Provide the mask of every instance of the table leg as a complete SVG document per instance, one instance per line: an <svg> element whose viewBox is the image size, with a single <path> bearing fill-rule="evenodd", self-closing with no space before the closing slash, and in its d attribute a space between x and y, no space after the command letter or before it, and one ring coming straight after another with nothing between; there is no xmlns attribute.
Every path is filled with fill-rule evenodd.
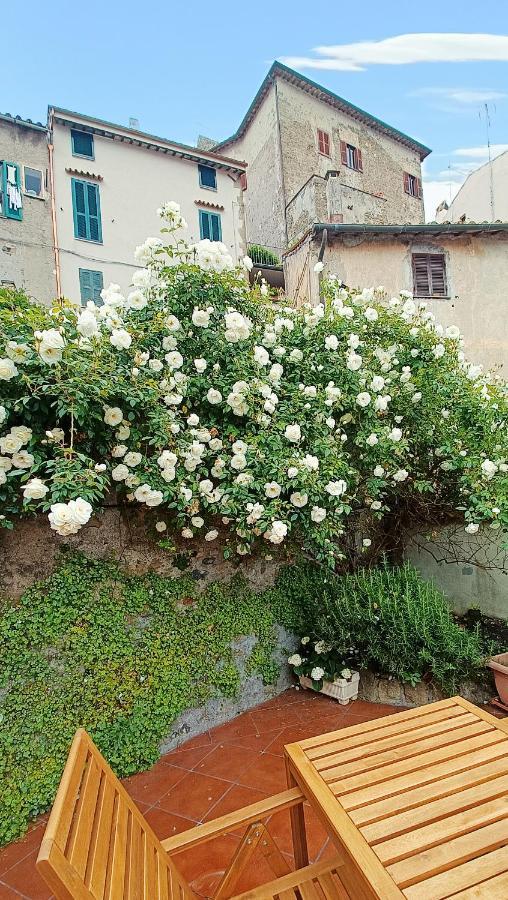
<svg viewBox="0 0 508 900"><path fill-rule="evenodd" d="M291 807L290 812L292 835L295 863L295 868L298 869L308 866L309 862L304 815L303 801L301 804ZM289 789L298 785L291 771L289 760L286 757L285 761L287 784Z"/></svg>

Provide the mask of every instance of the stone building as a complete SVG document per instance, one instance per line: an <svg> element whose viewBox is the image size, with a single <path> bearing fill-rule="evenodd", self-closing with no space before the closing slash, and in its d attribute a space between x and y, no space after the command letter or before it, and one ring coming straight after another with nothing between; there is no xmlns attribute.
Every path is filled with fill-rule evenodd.
<svg viewBox="0 0 508 900"><path fill-rule="evenodd" d="M314 271L315 263L321 259L325 266L323 276L337 274L344 283L353 288L383 285L390 294L396 294L401 290L408 290L427 302L429 308L443 326L458 325L464 337L466 354L471 361L482 364L487 368L499 366L504 377L508 374L508 305L506 297L506 285L508 281L508 223L473 224L356 225L323 223L314 225L296 247L287 253L284 259L286 290L290 298L299 305L306 301L319 303L321 275Z"/></svg>
<svg viewBox="0 0 508 900"><path fill-rule="evenodd" d="M191 243L204 238L223 241L236 261L245 254L243 204L243 193L246 165L216 152L191 147L145 133L136 128L126 127L57 108L49 108L49 129L53 146L54 182L54 202L57 236L57 265L58 293L82 303L99 298L102 287L114 282L127 292L137 265L134 259L134 249L149 236L159 236L161 223L155 211L167 200L177 201L189 226L184 236Z"/></svg>
<svg viewBox="0 0 508 900"><path fill-rule="evenodd" d="M444 201L439 205L436 211L436 222L454 222L465 221L483 222L508 221L508 150L470 173L456 195L450 205Z"/></svg>
<svg viewBox="0 0 508 900"><path fill-rule="evenodd" d="M48 153L47 130L42 124L4 114L0 118L0 285L24 289L30 295L48 304L55 296L56 289L51 208L48 168Z"/></svg>
<svg viewBox="0 0 508 900"><path fill-rule="evenodd" d="M236 133L216 146L216 151L230 153L248 162L247 189L245 195L247 241L265 246L279 253L295 242L313 222L354 223L420 223L425 220L421 186L421 162L431 151L424 145L280 63L275 62L265 78Z"/></svg>

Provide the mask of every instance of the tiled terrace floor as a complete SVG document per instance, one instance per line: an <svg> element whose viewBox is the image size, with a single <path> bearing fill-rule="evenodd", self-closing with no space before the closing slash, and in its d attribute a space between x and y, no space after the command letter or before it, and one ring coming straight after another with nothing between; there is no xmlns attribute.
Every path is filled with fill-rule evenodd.
<svg viewBox="0 0 508 900"><path fill-rule="evenodd" d="M285 744L396 712L394 707L357 701L345 707L327 698L299 690L290 690L282 695L238 717L229 723L188 741L179 748L165 755L149 770L126 779L124 784L159 837L164 838L285 789L283 750ZM36 871L35 863L47 816L43 817L22 840L0 850L0 900L49 900L51 893ZM196 893L205 897L210 895L228 864L240 839L238 834L223 836L175 858L176 862ZM310 810L306 808L307 830L311 861L316 861L332 851L323 828ZM276 842L292 865L290 824L287 812L275 813L267 825ZM236 890L246 890L275 877L262 858L256 857L253 864Z"/></svg>

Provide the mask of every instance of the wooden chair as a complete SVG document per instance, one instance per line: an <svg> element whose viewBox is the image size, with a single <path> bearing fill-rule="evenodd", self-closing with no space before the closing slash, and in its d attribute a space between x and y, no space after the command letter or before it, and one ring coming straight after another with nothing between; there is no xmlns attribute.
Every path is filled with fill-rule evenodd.
<svg viewBox="0 0 508 900"><path fill-rule="evenodd" d="M231 863L214 894L215 900L232 897L240 875L257 849L263 852L277 879L259 888L237 896L246 899L276 898L283 900L348 900L349 896L340 880L340 859L319 863L291 872L285 859L278 849L262 821L273 812L286 809L293 815L302 815L303 796L298 787L294 788L163 841L159 840L85 731L80 728L75 736L38 855L37 868L58 900L195 900L196 896L178 871L172 856L243 825L246 830ZM306 859L305 838L302 845L294 850L296 858Z"/></svg>

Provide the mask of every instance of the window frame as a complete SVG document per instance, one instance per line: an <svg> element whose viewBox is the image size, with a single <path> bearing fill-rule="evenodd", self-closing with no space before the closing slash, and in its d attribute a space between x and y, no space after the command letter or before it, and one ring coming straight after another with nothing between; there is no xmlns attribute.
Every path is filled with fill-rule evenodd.
<svg viewBox="0 0 508 900"><path fill-rule="evenodd" d="M98 305L102 305L102 301L100 297L100 292L104 287L104 273L100 270L92 270L80 267L78 269L78 275L80 290L80 305L84 307L90 300ZM101 279L101 286L99 292L99 296L95 299L93 284L92 285L92 296L88 298L84 299L83 294L82 273L86 273L91 276L95 276L99 275Z"/></svg>
<svg viewBox="0 0 508 900"><path fill-rule="evenodd" d="M95 160L95 143L94 136L93 132L89 132L83 129L71 127L71 147L72 155L75 157L91 160ZM80 153L75 150L74 135L75 133L84 134L89 137L92 143L92 154L90 155Z"/></svg>
<svg viewBox="0 0 508 900"><path fill-rule="evenodd" d="M323 129L317 128L317 137L318 153L323 156L327 158L331 158L330 145L330 134Z"/></svg>
<svg viewBox="0 0 508 900"><path fill-rule="evenodd" d="M199 221L200 239L203 240L207 239L212 241L216 240L211 237L205 238L203 226L203 220L208 219L213 216L218 220L218 225L219 235L216 241L222 241L222 218L220 213L208 210L199 209ZM211 235L212 231L210 224L208 229Z"/></svg>
<svg viewBox="0 0 508 900"><path fill-rule="evenodd" d="M71 191L73 214L74 236L75 240L82 240L90 243L103 244L102 221L100 197L100 189L99 185L92 181L87 181L83 179L71 178ZM83 184L87 188L92 185L96 191L97 221L98 231L99 237L96 239L89 236L82 237L78 232L78 214L75 188L76 184ZM85 218L88 234L90 231L90 217L88 199L88 190L84 191Z"/></svg>
<svg viewBox="0 0 508 900"><path fill-rule="evenodd" d="M27 196L36 199L45 200L45 175L44 170L39 168L23 164L23 193ZM40 173L41 179L41 190L39 194L37 194L27 189L26 184L26 172L27 168L33 172L37 172Z"/></svg>
<svg viewBox="0 0 508 900"><path fill-rule="evenodd" d="M404 172L404 192L409 196L421 200L423 196L421 179L409 172Z"/></svg>
<svg viewBox="0 0 508 900"><path fill-rule="evenodd" d="M24 194L21 176L21 165L4 159L0 161L0 216L16 221L23 221L24 209L24 203L22 202L20 207L16 210L9 208L7 193L7 183L8 185L7 171L10 166L15 169L15 176L16 180L15 185L21 195Z"/></svg>
<svg viewBox="0 0 508 900"><path fill-rule="evenodd" d="M420 299L449 299L450 295L449 290L449 282L447 268L446 254L442 251L428 252L430 251L413 251L411 255L412 274L413 282L413 297ZM417 280L416 265L417 257L424 257L426 261L427 276L427 280L429 287L429 293L423 293L417 290L418 285ZM441 260L442 269L443 293L436 293L434 290L434 281L432 269L430 262L432 258Z"/></svg>
<svg viewBox="0 0 508 900"><path fill-rule="evenodd" d="M217 181L217 170L214 166L209 166L203 163L199 163L198 168L199 186L203 189L212 191L217 192L218 188ZM202 169L206 169L214 172L214 176L215 184L214 186L204 184L202 180Z"/></svg>

